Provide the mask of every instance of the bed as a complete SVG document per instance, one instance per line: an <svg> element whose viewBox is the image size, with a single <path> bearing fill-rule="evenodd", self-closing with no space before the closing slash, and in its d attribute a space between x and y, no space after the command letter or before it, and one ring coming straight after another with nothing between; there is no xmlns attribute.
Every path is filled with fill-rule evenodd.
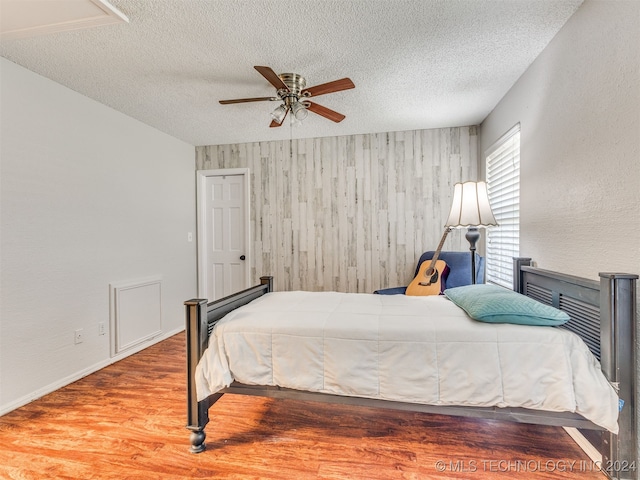
<svg viewBox="0 0 640 480"><path fill-rule="evenodd" d="M198 453L205 449L205 427L209 421L209 408L225 393L257 395L369 406L578 428L601 453L604 470L613 478L635 478L636 443L635 382L634 368L635 286L637 275L600 273L600 282L533 268L529 258L514 259L514 290L540 304L553 306L571 319L558 329L476 322L446 297L406 298L359 294L292 292L272 292L272 277L261 277L261 284L215 302L198 299L186 301L188 428L191 432L191 452ZM551 359L550 366L539 366L530 357L541 348ZM397 325L418 323L425 332L408 334ZM566 375L571 388L558 388L550 378ZM527 378L536 386L536 392L524 393L520 384ZM423 310L437 313L434 319L415 319ZM472 362L460 363L463 357L472 358ZM462 348L467 355L456 355ZM410 366L419 362L419 370Z"/></svg>

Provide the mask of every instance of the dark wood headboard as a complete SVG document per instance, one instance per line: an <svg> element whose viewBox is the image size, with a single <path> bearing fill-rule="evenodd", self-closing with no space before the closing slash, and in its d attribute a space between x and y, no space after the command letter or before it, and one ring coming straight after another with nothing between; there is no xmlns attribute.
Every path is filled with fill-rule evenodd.
<svg viewBox="0 0 640 480"><path fill-rule="evenodd" d="M516 258L514 264L514 290L566 312L570 317L570 321L562 326L580 336L600 362L603 373L616 390L621 401L621 408L618 423L621 429L618 436L608 432L582 431L583 435L599 450L603 457L603 466L624 466L621 462L632 462L637 460L637 448L636 361L636 302L635 298L637 275L617 273L600 273L600 282L532 267L530 258ZM616 472L613 467L608 474L613 478L636 478L635 472Z"/></svg>

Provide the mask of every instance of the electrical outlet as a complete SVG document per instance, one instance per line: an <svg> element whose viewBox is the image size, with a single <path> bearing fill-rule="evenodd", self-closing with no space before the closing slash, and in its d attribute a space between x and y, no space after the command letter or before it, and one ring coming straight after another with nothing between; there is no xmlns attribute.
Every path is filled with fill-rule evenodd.
<svg viewBox="0 0 640 480"><path fill-rule="evenodd" d="M75 344L79 344L82 343L84 338L83 329L77 329L79 330L75 330L75 334L74 341Z"/></svg>
<svg viewBox="0 0 640 480"><path fill-rule="evenodd" d="M98 332L99 336L101 336L105 335L106 331L105 323L103 322L99 322L98 327Z"/></svg>

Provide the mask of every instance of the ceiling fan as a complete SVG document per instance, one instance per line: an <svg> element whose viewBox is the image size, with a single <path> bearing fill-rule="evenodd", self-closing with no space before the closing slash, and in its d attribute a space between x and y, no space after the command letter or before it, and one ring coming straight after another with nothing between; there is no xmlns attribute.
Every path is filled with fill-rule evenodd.
<svg viewBox="0 0 640 480"><path fill-rule="evenodd" d="M343 120L345 116L337 112L308 100L308 98L354 88L356 87L348 77L312 87L306 89L306 79L299 74L291 73L276 74L269 66L255 66L254 68L277 89L276 97L262 97L226 100L220 100L221 105L262 101L279 101L283 102L271 113L272 120L269 127L278 127L282 125L287 114L290 110L294 118L301 121L308 115L309 110L337 123Z"/></svg>

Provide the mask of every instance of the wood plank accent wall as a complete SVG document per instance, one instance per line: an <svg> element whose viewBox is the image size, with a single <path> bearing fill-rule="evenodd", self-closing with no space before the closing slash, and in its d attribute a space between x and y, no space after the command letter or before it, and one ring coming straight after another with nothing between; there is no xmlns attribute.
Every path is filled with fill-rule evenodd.
<svg viewBox="0 0 640 480"><path fill-rule="evenodd" d="M413 277L416 261L423 251L435 249L439 243L450 207L454 182L477 179L477 126L438 129L196 147L196 169L201 170L248 167L251 175L251 272L254 279L266 274L275 275L276 290L368 292L381 288L408 284ZM465 250L469 247L462 231L453 231L447 239L443 250Z"/></svg>

